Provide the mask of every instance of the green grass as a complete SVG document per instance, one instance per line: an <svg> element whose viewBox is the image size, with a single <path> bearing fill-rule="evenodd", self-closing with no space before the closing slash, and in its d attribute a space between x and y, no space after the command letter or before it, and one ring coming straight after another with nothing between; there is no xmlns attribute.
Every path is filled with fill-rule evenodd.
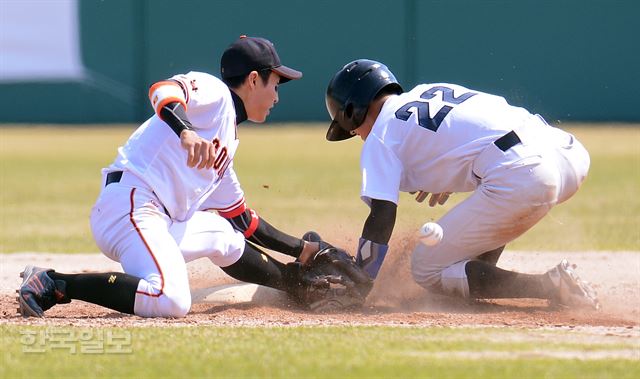
<svg viewBox="0 0 640 379"><path fill-rule="evenodd" d="M638 339L589 334L588 330L556 331L493 328L307 327L284 328L206 327L128 328L0 325L2 362L0 378L107 378L130 377L156 378L181 377L368 378L487 378L506 377L529 378L634 378L640 376ZM135 126L112 128L0 127L0 252L35 251L72 252L97 251L88 228L88 213L100 189L100 169L112 161L117 147L124 142ZM359 156L361 141L354 139L336 144L324 141L325 126L241 126L241 142L235 165L250 205L269 221L294 235L312 228L324 234L347 238L344 244L350 248L359 234L368 210L359 199ZM547 218L508 248L546 250L640 250L640 128L571 126L570 130L586 145L591 154L592 168L589 178L574 199L555 208ZM402 195L394 239L401 239L428 219L437 219L465 196L456 194L445 207L433 208L414 202L409 194ZM82 354L78 334L85 332L98 336L130 334L130 354ZM45 353L25 353L25 334L75 336L76 355L65 349L54 349L51 339L44 345Z"/></svg>
<svg viewBox="0 0 640 379"><path fill-rule="evenodd" d="M88 215L100 188L100 169L111 163L118 148L135 128L131 125L117 128L0 127L0 252L36 251L59 252L97 252L88 225ZM340 241L333 242L351 248L359 236L368 209L359 199L359 156L361 141L356 139L338 143L324 141L325 125L285 125L242 125L240 129L241 144L235 160L235 167L245 191L248 204L273 224L290 233L298 235L311 228ZM588 179L575 197L554 209L551 214L529 232L508 247L513 249L585 251L590 250L640 250L640 128L612 126L595 127L572 125L569 129L586 145L591 154L592 166ZM436 219L462 199L465 194L456 194L444 207L432 208L415 202L409 194L402 194L398 219L392 243L411 233L427 220Z"/></svg>
<svg viewBox="0 0 640 379"><path fill-rule="evenodd" d="M639 345L632 338L592 336L584 331L533 333L527 330L500 330L493 328L303 327L291 328L199 327L158 328L154 327L125 329L111 328L86 329L63 327L9 326L1 326L4 363L0 369L0 377L7 378L143 377L148 378L252 377L293 378L484 378L508 377L527 378L634 378L640 374L639 360L631 358ZM123 347L132 352L127 354L87 354L80 352L84 345L77 336L87 330L94 336L123 336L129 332L131 342ZM41 345L25 345L27 332L35 336L68 336L71 341L67 348L55 348L52 339ZM599 354L618 354L622 351L627 354L617 359L593 359ZM25 349L42 346L44 353L26 353ZM112 348L105 338L104 350ZM576 338L584 340L579 343L571 342ZM75 346L75 355L68 347Z"/></svg>

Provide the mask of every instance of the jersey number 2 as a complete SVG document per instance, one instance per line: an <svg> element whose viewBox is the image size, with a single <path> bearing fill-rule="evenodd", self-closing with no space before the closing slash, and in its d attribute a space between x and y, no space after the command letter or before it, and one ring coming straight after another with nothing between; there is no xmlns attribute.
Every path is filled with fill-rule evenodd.
<svg viewBox="0 0 640 379"><path fill-rule="evenodd" d="M435 86L424 92L420 96L420 98L428 101L412 101L399 108L395 113L396 118L405 121L409 120L414 108L417 112L418 124L422 127L432 131L436 132L444 119L453 108L451 105L443 105L437 112L434 117L430 117L430 105L428 100L435 98L437 92L441 92L442 96L442 101L453 105L457 105L477 94L473 92L464 93L456 97L453 92L453 89L445 86Z"/></svg>

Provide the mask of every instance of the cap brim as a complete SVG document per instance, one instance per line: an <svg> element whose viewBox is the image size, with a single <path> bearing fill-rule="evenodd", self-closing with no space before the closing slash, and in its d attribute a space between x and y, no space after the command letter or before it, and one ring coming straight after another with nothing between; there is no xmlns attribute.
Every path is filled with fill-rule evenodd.
<svg viewBox="0 0 640 379"><path fill-rule="evenodd" d="M345 130L339 126L338 122L334 120L331 124L327 132L326 137L327 141L339 141L349 139L355 135Z"/></svg>
<svg viewBox="0 0 640 379"><path fill-rule="evenodd" d="M270 69L274 72L278 74L281 78L280 83L284 83L289 81L292 80L299 79L303 76L302 72L293 69L283 65Z"/></svg>

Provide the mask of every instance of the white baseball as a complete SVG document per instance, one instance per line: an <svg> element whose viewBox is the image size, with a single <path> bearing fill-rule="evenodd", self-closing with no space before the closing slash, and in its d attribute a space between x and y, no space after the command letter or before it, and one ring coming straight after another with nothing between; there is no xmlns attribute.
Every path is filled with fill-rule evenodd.
<svg viewBox="0 0 640 379"><path fill-rule="evenodd" d="M419 233L419 239L422 244L429 246L433 246L438 244L442 240L443 236L443 231L442 227L438 224L433 222L427 222L420 228Z"/></svg>

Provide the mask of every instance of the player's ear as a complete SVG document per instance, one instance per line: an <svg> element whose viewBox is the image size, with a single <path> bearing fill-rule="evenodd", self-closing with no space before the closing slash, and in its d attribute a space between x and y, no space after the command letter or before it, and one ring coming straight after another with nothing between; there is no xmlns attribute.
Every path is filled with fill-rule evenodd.
<svg viewBox="0 0 640 379"><path fill-rule="evenodd" d="M256 87L259 77L259 76L258 72L254 70L255 71L251 71L247 76L245 83L252 89Z"/></svg>

